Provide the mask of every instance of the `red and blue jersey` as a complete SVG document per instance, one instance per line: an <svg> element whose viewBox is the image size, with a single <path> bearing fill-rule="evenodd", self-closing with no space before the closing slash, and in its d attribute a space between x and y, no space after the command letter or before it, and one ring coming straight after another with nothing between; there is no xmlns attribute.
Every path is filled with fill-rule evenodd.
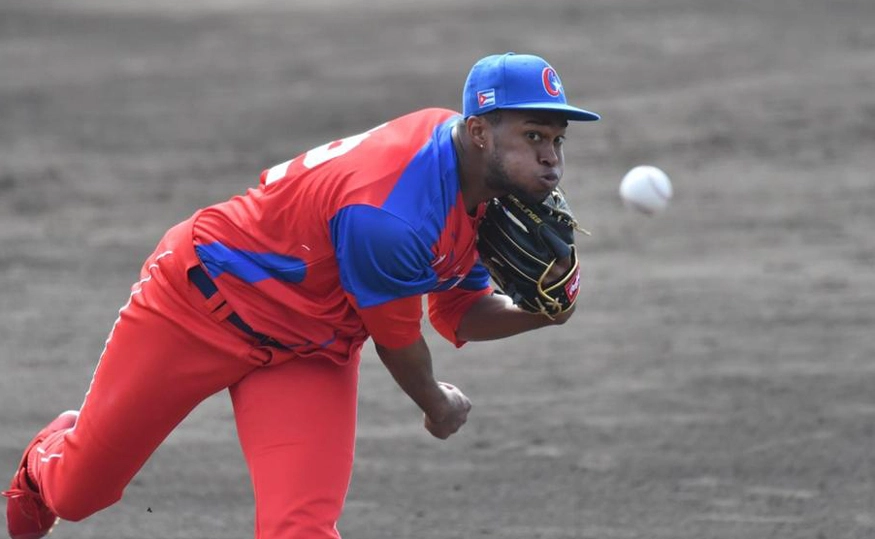
<svg viewBox="0 0 875 539"><path fill-rule="evenodd" d="M467 214L461 195L456 153L450 132L461 116L451 110L427 109L403 116L366 132L315 148L293 159L262 172L260 185L241 196L201 210L194 224L195 249L204 266L232 308L256 331L269 335L302 355L324 355L341 364L358 351L369 335L380 345L395 349L411 344L421 335L422 297L427 294L431 323L441 334L460 347L455 331L463 314L479 297L490 292L488 272L479 264L475 243L476 228L484 209L482 204L474 215Z"/></svg>

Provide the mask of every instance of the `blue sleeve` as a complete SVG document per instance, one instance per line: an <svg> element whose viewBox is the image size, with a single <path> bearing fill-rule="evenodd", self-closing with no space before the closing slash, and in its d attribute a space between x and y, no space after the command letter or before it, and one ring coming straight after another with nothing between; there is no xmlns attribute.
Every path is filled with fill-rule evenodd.
<svg viewBox="0 0 875 539"><path fill-rule="evenodd" d="M333 217L329 224L339 269L341 283L345 291L352 295L360 308L372 307L399 298L423 294L429 291L436 285L437 277L429 265L433 255L428 245L424 244L407 222L382 209L366 205L352 205L343 208Z"/></svg>

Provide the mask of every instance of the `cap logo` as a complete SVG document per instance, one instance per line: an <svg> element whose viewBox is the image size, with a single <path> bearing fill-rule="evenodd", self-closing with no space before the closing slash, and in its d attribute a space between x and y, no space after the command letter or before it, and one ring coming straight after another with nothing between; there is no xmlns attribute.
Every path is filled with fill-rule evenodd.
<svg viewBox="0 0 875 539"><path fill-rule="evenodd" d="M556 72L552 67L548 66L543 69L542 74L542 80L546 93L552 97L559 97L562 92L562 84Z"/></svg>
<svg viewBox="0 0 875 539"><path fill-rule="evenodd" d="M489 90L477 91L478 106L481 108L495 104L495 89L487 89Z"/></svg>

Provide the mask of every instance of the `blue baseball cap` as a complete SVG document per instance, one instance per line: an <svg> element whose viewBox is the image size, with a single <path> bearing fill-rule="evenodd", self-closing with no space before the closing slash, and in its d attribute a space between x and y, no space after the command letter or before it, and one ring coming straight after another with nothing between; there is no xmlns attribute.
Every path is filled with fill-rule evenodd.
<svg viewBox="0 0 875 539"><path fill-rule="evenodd" d="M508 52L504 54L487 56L474 64L465 83L463 95L463 116L467 118L473 115L480 115L496 109L518 109L555 111L565 113L568 120L585 121L593 121L601 119L598 114L568 105L563 86L555 69L538 56Z"/></svg>

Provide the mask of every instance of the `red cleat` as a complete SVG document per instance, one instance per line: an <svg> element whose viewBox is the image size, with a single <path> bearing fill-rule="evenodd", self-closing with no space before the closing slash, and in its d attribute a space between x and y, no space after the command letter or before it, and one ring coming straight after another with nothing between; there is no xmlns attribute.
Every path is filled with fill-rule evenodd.
<svg viewBox="0 0 875 539"><path fill-rule="evenodd" d="M32 486L27 473L26 467L28 454L52 433L72 428L76 423L78 416L78 411L66 411L61 414L38 433L27 447L25 451L20 464L10 484L9 490L2 492L2 496L7 497L7 524L9 535L12 539L40 539L50 532L58 520L57 516L46 506L37 490Z"/></svg>

